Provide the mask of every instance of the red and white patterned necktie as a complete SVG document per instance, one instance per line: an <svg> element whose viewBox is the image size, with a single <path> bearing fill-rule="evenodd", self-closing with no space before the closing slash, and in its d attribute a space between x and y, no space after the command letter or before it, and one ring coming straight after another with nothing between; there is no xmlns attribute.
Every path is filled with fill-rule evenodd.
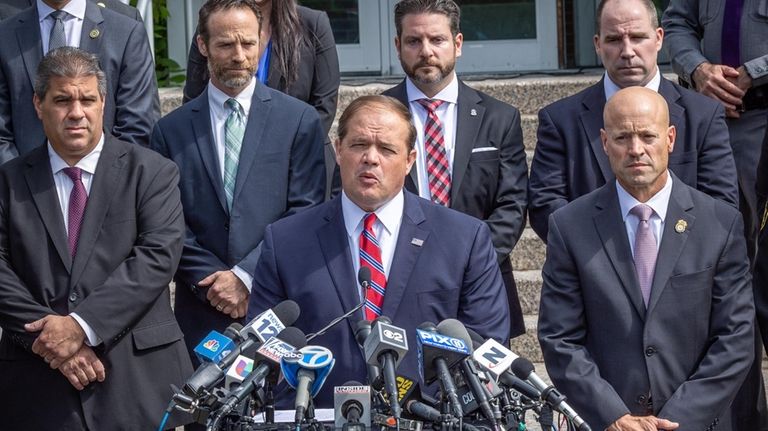
<svg viewBox="0 0 768 431"><path fill-rule="evenodd" d="M444 142L444 134L442 124L436 114L435 110L445 102L441 100L425 99L418 99L417 102L423 106L427 111L427 119L425 123L425 131L424 138L426 167L431 199L434 202L444 206L450 206L451 173Z"/></svg>
<svg viewBox="0 0 768 431"><path fill-rule="evenodd" d="M364 219L364 228L361 233L359 243L360 267L364 266L369 268L371 272L371 279L370 286L365 293L365 299L364 314L366 320L372 320L381 315L382 308L386 286L386 278L382 262L380 245L373 230L373 227L377 218L374 213L368 213Z"/></svg>

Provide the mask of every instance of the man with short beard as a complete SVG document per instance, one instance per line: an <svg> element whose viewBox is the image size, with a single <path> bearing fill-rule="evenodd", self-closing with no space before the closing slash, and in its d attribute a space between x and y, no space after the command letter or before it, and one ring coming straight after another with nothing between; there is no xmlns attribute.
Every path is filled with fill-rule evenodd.
<svg viewBox="0 0 768 431"><path fill-rule="evenodd" d="M417 151L416 168L411 170L405 184L408 190L434 202L473 216L486 222L491 231L493 243L508 296L512 337L524 334L525 328L509 255L519 239L525 224L525 213L527 202L527 169L519 112L516 108L471 88L458 79L455 72L456 59L461 55L463 36L459 30L460 10L454 0L402 0L395 6L395 21L397 32L395 43L401 64L407 76L400 84L383 93L396 98L410 109L417 132L416 147Z"/></svg>
<svg viewBox="0 0 768 431"><path fill-rule="evenodd" d="M180 186L187 234L180 264L174 278L176 282L175 311L190 351L209 330L223 331L229 324L245 317L254 272L265 226L278 219L321 202L324 196L325 173L323 158L324 133L316 111L309 105L262 85L253 77L258 64L260 14L254 0L208 0L200 10L197 42L202 54L207 57L211 78L206 90L199 96L159 121L152 134L151 147L177 163L181 174Z"/></svg>

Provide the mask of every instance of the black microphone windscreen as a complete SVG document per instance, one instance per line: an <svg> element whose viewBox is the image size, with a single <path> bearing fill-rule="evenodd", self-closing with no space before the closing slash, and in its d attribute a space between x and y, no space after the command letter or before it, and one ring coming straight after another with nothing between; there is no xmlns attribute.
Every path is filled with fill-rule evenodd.
<svg viewBox="0 0 768 431"><path fill-rule="evenodd" d="M279 333L277 337L281 340L291 345L297 349L297 350L307 345L307 338L305 334L299 328L293 327L288 327Z"/></svg>
<svg viewBox="0 0 768 431"><path fill-rule="evenodd" d="M526 358L518 357L512 362L511 369L514 375L519 378L524 380L528 378L535 369L534 365Z"/></svg>
<svg viewBox="0 0 768 431"><path fill-rule="evenodd" d="M284 326L288 327L294 323L298 318L300 314L300 309L298 305L295 301L291 300L286 300L281 302L272 308L272 310L279 319Z"/></svg>
<svg viewBox="0 0 768 431"><path fill-rule="evenodd" d="M363 384L357 381L347 381L341 386L364 386Z"/></svg>
<svg viewBox="0 0 768 431"><path fill-rule="evenodd" d="M358 344L362 346L370 333L371 333L371 328L372 326L370 321L366 320L361 320L357 322L354 332L355 337Z"/></svg>
<svg viewBox="0 0 768 431"><path fill-rule="evenodd" d="M367 288L370 284L371 280L371 272L369 267L365 266L361 266L358 272L358 282L363 288Z"/></svg>
<svg viewBox="0 0 768 431"><path fill-rule="evenodd" d="M471 354L473 350L472 347L472 340L464 324L456 319L449 318L442 321L437 325L438 332L441 334L460 339L468 346Z"/></svg>
<svg viewBox="0 0 768 431"><path fill-rule="evenodd" d="M392 323L391 319L385 316L378 316L373 322L373 324L380 322L388 324L392 324Z"/></svg>
<svg viewBox="0 0 768 431"><path fill-rule="evenodd" d="M421 330L431 332L435 332L437 331L437 327L433 322L427 321L422 323L417 327L417 328Z"/></svg>
<svg viewBox="0 0 768 431"><path fill-rule="evenodd" d="M487 340L471 328L465 327L466 330L473 342L474 346L476 342L478 346L482 344Z"/></svg>
<svg viewBox="0 0 768 431"><path fill-rule="evenodd" d="M224 332L224 335L233 340L240 341L243 339L240 334L240 332L244 326L237 322L234 322L227 327Z"/></svg>

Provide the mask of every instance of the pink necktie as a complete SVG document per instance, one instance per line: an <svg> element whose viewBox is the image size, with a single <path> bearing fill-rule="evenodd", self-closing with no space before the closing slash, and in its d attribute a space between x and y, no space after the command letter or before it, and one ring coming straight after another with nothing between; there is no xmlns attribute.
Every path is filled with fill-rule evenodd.
<svg viewBox="0 0 768 431"><path fill-rule="evenodd" d="M68 245L70 254L74 260L76 254L78 242L87 200L87 194L81 178L82 169L75 167L63 168L64 173L73 181L73 187L70 196L68 212Z"/></svg>
<svg viewBox="0 0 768 431"><path fill-rule="evenodd" d="M649 301L657 256L657 249L655 237L650 227L649 220L653 213L653 209L649 206L644 204L638 204L630 210L630 213L638 217L639 220L635 234L634 249L634 262L637 275L644 301L647 307Z"/></svg>
<svg viewBox="0 0 768 431"><path fill-rule="evenodd" d="M442 100L424 99L418 99L417 102L423 106L427 111L427 119L425 125L425 141L426 165L431 198L433 202L446 206L450 206L450 201L451 173L444 142L443 128L441 123L435 112L437 108L444 103Z"/></svg>
<svg viewBox="0 0 768 431"><path fill-rule="evenodd" d="M365 299L364 315L366 320L372 320L381 315L382 308L386 286L386 277L382 263L381 252L378 240L375 235L373 229L374 224L377 218L374 213L368 213L364 219L364 228L360 236L359 246L360 254L360 267L366 266L371 270L371 280L370 287L366 290Z"/></svg>

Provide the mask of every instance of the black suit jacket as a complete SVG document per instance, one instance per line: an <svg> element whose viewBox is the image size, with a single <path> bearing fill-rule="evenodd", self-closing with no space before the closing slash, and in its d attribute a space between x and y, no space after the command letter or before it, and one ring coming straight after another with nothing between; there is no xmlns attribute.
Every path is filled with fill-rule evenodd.
<svg viewBox="0 0 768 431"><path fill-rule="evenodd" d="M574 95L558 101L540 110L537 143L531 167L529 187L529 208L530 224L542 240L546 241L549 215L569 202L596 189L615 178L600 139L600 130L603 126L603 109L606 103L603 80ZM671 123L678 130L673 152L669 155L669 168L685 183L738 208L738 193L735 164L729 143L729 137L722 106L710 98L683 88L662 77L659 92L668 103Z"/></svg>
<svg viewBox="0 0 768 431"><path fill-rule="evenodd" d="M519 111L514 107L473 89L459 81L455 152L452 174L451 199L451 208L485 221L491 231L491 235L505 283L511 316L511 336L516 336L526 332L509 255L519 239L525 225L525 213L527 202L527 167ZM405 81L382 93L396 98L409 108L406 86ZM410 192L418 193L416 168L406 180L406 187Z"/></svg>
<svg viewBox="0 0 768 431"><path fill-rule="evenodd" d="M178 188L178 170L173 163L146 149L107 137L92 182L75 260L70 258L62 215L49 161L47 145L0 167L0 298L0 324L4 330L0 342L0 388L0 402L9 414L4 418L3 428L28 430L63 429L156 429L171 395L170 384L179 385L192 370L182 339L182 334L171 309L168 285L179 260L183 241L183 217ZM59 371L50 369L44 361L29 350L36 335L26 333L22 326L50 314L66 315L74 311L89 324L104 343L93 348L106 368L106 381L91 383L82 393L74 389Z"/></svg>
<svg viewBox="0 0 768 431"><path fill-rule="evenodd" d="M147 146L153 124L159 119L159 103L152 56L145 28L142 23L115 11L97 6L95 2L87 1L80 42L80 48L98 56L101 67L107 78L106 102L104 112L104 130L124 141ZM38 66L43 56L37 8L33 6L0 23L0 90L0 163L30 151L45 141L42 124L38 118L33 105L33 84Z"/></svg>
<svg viewBox="0 0 768 431"><path fill-rule="evenodd" d="M624 414L644 415L649 413L680 423L680 430L732 430L730 421L723 419L752 362L754 341L753 329L755 316L741 215L735 208L696 190L674 177L655 270L649 304L646 310L634 268L633 259L614 180L556 211L550 218L547 257L542 273L543 282L539 320L539 338L548 372L556 386L594 430L602 430Z"/></svg>

